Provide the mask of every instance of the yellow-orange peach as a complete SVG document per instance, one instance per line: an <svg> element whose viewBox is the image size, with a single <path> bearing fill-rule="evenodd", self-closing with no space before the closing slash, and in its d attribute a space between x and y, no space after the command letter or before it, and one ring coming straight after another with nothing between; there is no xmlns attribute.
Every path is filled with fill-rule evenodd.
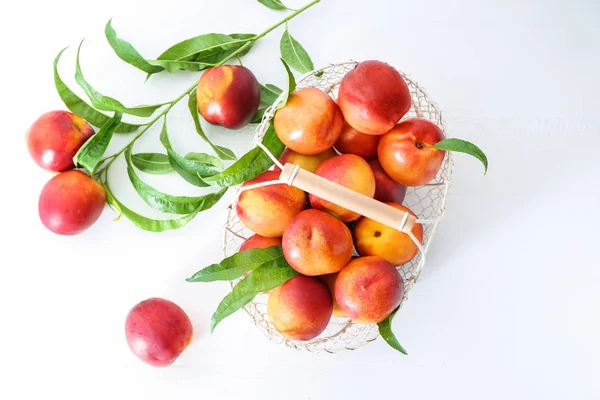
<svg viewBox="0 0 600 400"><path fill-rule="evenodd" d="M323 152L332 147L340 135L343 124L343 118L338 106L333 99L322 90L315 88L302 88L291 93L285 106L277 110L274 117L274 127L277 135L282 142L292 150L300 154L313 155Z"/></svg>
<svg viewBox="0 0 600 400"><path fill-rule="evenodd" d="M375 193L375 180L373 172L367 161L357 155L351 154L345 154L331 158L325 162L317 169L316 174L322 177L372 198ZM353 221L359 218L360 214L318 197L310 193L309 198L312 207L320 210L324 210L336 216L345 222Z"/></svg>
<svg viewBox="0 0 600 400"><path fill-rule="evenodd" d="M425 119L419 118L413 118L402 121L382 137L378 146L378 159L386 173L396 182L406 186L420 186L428 183L435 178L442 165L445 155L445 151L430 147L444 139L443 131L435 124Z"/></svg>
<svg viewBox="0 0 600 400"><path fill-rule="evenodd" d="M404 293L404 282L402 277L394 267L383 258L375 256L357 258L349 263L345 268L341 270L335 282L334 295L342 311L352 320L359 323L368 324L379 323L389 316L401 303Z"/></svg>
<svg viewBox="0 0 600 400"><path fill-rule="evenodd" d="M278 331L288 339L303 341L310 340L321 334L328 324L331 318L333 306L332 295L325 283L317 278L300 275L289 280L271 291L268 298L267 310L270 320Z"/></svg>
<svg viewBox="0 0 600 400"><path fill-rule="evenodd" d="M398 122L408 111L411 105L411 96L407 83L398 71L388 64L377 60L368 60L358 64L355 69L346 74L341 82L337 101L345 120L353 127L363 133L374 135L382 135L395 126Z"/></svg>
<svg viewBox="0 0 600 400"><path fill-rule="evenodd" d="M321 164L325 161L337 155L337 154L333 148L328 149L321 153L313 155L305 155L297 153L287 147L282 153L279 159L280 163L284 165L287 163L298 165L302 168L310 172L314 173ZM276 165L275 170L280 170Z"/></svg>
<svg viewBox="0 0 600 400"><path fill-rule="evenodd" d="M418 253L418 248L408 234L373 220L366 217L361 217L355 226L353 232L354 241L357 252L362 256L379 256L384 258L394 266L401 265L411 260ZM423 239L423 229L421 224L415 222L412 233L420 243ZM416 217L414 213L406 207L395 203L385 203L395 208L407 212Z"/></svg>
<svg viewBox="0 0 600 400"><path fill-rule="evenodd" d="M378 135L370 135L362 133L355 129L346 122L345 123L340 136L335 144L335 149L343 154L355 154L367 160L371 159L377 155L377 149L380 138Z"/></svg>
<svg viewBox="0 0 600 400"><path fill-rule="evenodd" d="M269 237L281 237L285 229L295 216L306 207L306 196L305 192L297 188L282 183L250 189L242 192L237 200L236 212L241 222L247 227L259 235ZM257 177L244 183L243 187L259 183L278 179L280 173L276 171L267 171Z"/></svg>
<svg viewBox="0 0 600 400"><path fill-rule="evenodd" d="M301 212L294 218L284 232L282 239L282 246L284 257L293 269L304 275L315 276L338 272L346 265L351 258L353 250L352 236L348 227L338 219L325 212L313 209L309 209Z"/></svg>

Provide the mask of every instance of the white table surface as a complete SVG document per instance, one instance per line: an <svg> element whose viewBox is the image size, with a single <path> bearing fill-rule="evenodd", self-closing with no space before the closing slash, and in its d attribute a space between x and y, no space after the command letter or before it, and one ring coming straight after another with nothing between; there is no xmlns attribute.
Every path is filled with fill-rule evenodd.
<svg viewBox="0 0 600 400"><path fill-rule="evenodd" d="M196 73L160 74L144 84L144 74L115 57L104 38L104 25L111 16L118 34L132 42L146 57L155 56L173 43L206 32L259 32L284 16L253 1L102 1L57 0L13 3L2 14L1 35L3 170L1 196L3 219L0 340L1 352L0 398L125 399L322 399L397 398L504 399L508 398L591 399L600 398L600 264L598 260L600 113L600 4L596 1L389 1L325 0L290 23L292 34L307 48L317 66L346 60L381 59L415 76L441 107L451 135L473 141L486 151L490 160L489 174L483 177L481 164L469 157L457 155L451 195L422 278L394 322L394 329L410 356L401 356L379 340L356 351L334 355L299 352L268 342L242 311L225 320L212 337L208 331L210 316L229 286L225 283L189 284L184 281L191 273L221 258L219 235L228 198L178 231L156 234L140 231L125 219L112 223L114 213L107 207L97 225L77 237L59 237L44 229L37 216L38 193L50 176L30 161L23 140L26 128L44 111L64 108L53 87L52 61L59 50L69 45L59 69L72 88L76 46L85 37L81 63L87 79L100 91L131 105L172 99L198 77ZM152 368L136 360L126 346L123 323L130 306L150 296L162 296L177 302L188 312L196 327L196 338L174 366L164 369ZM285 79L278 57L281 28L262 40L244 61L260 79L282 85ZM171 136L176 150L205 151L183 104L172 117ZM121 200L147 215L156 215L132 192L121 158L109 175ZM230 145L241 155L250 143L252 128L233 133L213 128L208 131L217 143ZM163 191L192 195L198 190L170 176L146 178ZM136 145L140 151L159 151L158 131L152 131ZM305 2L288 0L291 7ZM110 147L120 148L124 138Z"/></svg>

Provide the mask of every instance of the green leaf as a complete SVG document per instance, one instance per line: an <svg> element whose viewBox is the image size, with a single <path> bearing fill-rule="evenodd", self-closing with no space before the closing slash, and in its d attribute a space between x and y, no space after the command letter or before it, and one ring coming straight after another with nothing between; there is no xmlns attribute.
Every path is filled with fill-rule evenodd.
<svg viewBox="0 0 600 400"><path fill-rule="evenodd" d="M154 174L165 174L174 171L169 162L168 156L166 154L156 153L138 153L132 155L132 161L135 166L140 170L147 173Z"/></svg>
<svg viewBox="0 0 600 400"><path fill-rule="evenodd" d="M398 341L392 330L392 321L394 317L399 309L398 307L384 320L378 324L379 333L384 340L393 348L406 355L408 354Z"/></svg>
<svg viewBox="0 0 600 400"><path fill-rule="evenodd" d="M154 232L161 232L167 230L173 230L181 228L191 221L202 209L201 206L188 215L176 219L160 220L156 220L145 217L135 212L128 208L115 197L111 191L107 181L103 185L105 188L107 195L107 201L115 211L126 217L129 220L138 227L144 230Z"/></svg>
<svg viewBox="0 0 600 400"><path fill-rule="evenodd" d="M449 138L441 141L430 147L432 147L437 149L451 151L465 153L470 155L476 158L482 162L484 166L484 176L487 172L488 166L488 161L487 157L481 149L474 144L470 142L461 139L453 138Z"/></svg>
<svg viewBox="0 0 600 400"><path fill-rule="evenodd" d="M279 259L283 258L282 246L273 246L268 248L256 249L252 249L236 253L233 255L224 259L219 264L213 264L197 272L191 277L185 280L189 282L202 282L225 281L236 279L240 277L247 272L253 270L266 263L275 261L279 262Z"/></svg>
<svg viewBox="0 0 600 400"><path fill-rule="evenodd" d="M225 318L249 303L257 294L274 289L299 274L290 267L283 257L277 259L263 264L255 269L246 277L233 287L232 291L224 297L211 319L211 334L217 325Z"/></svg>
<svg viewBox="0 0 600 400"><path fill-rule="evenodd" d="M114 116L96 133L87 140L74 156L73 160L76 167L82 167L86 169L90 175L93 175L100 160L105 152L116 129L121 119L122 113L116 112Z"/></svg>
<svg viewBox="0 0 600 400"><path fill-rule="evenodd" d="M163 68L159 66L154 66L148 63L131 44L124 40L117 37L117 35L111 24L112 20L111 18L108 22L105 28L105 35L110 45L115 52L117 56L127 63L147 73L152 74L157 73L163 70Z"/></svg>
<svg viewBox="0 0 600 400"><path fill-rule="evenodd" d="M204 178L204 181L209 184L224 187L229 187L240 184L254 178L267 170L273 165L273 161L269 158L261 148L257 147L248 152L223 172L213 176ZM261 143L277 158L281 155L285 147L276 134L273 125L272 120L268 129Z"/></svg>
<svg viewBox="0 0 600 400"><path fill-rule="evenodd" d="M160 140L167 151L169 161L174 170L183 178L190 183L196 186L204 187L209 185L201 178L214 175L219 173L218 166L193 160L186 159L175 152L172 147L168 136L166 115L160 136ZM214 156L213 159L218 160Z"/></svg>
<svg viewBox="0 0 600 400"><path fill-rule="evenodd" d="M230 149L213 144L204 132L200 123L197 104L196 89L195 89L189 94L188 103L188 107L194 121L196 131L201 138L210 145L210 146L217 155L219 157L223 160L235 160L237 159L234 153Z"/></svg>
<svg viewBox="0 0 600 400"><path fill-rule="evenodd" d="M266 107L264 108L259 108L253 118L250 122L250 123L254 124L258 124L262 122L262 119L267 108Z"/></svg>
<svg viewBox="0 0 600 400"><path fill-rule="evenodd" d="M88 96L93 106L98 109L108 111L120 112L141 117L149 117L159 108L167 103L153 105L147 105L134 107L130 108L126 107L116 99L103 95L96 91L85 79L82 73L79 60L81 47L83 43L83 40L79 46L76 59L76 67L75 80Z"/></svg>
<svg viewBox="0 0 600 400"><path fill-rule="evenodd" d="M260 3L271 9L276 10L293 10L286 6L279 0L258 0Z"/></svg>
<svg viewBox="0 0 600 400"><path fill-rule="evenodd" d="M58 63L62 53L67 49L65 48L59 52L54 61L54 80L56 89L61 99L69 110L85 120L95 127L103 127L110 119L110 117L96 110L86 103L73 92L68 87L61 78L58 72ZM133 124L122 122L117 126L115 133L130 133L135 131L143 125Z"/></svg>
<svg viewBox="0 0 600 400"><path fill-rule="evenodd" d="M253 45L256 35L252 34L237 33L229 35L213 33L209 33L185 40L171 47L160 55L156 60L148 60L149 64L160 66L169 72L173 72L179 70L196 71L200 71L223 63L230 58L233 53L237 51L243 46L245 46L244 50L238 54L242 56L248 53Z"/></svg>
<svg viewBox="0 0 600 400"><path fill-rule="evenodd" d="M288 78L288 84L287 91L279 107L280 108L284 106L286 104L290 94L296 89L296 82L294 77L289 67L285 61L281 58L280 58L286 70Z"/></svg>
<svg viewBox="0 0 600 400"><path fill-rule="evenodd" d="M282 90L276 86L271 84L260 84L260 99L262 104L269 106L273 104L281 94Z"/></svg>
<svg viewBox="0 0 600 400"><path fill-rule="evenodd" d="M282 58L286 61L287 64L300 73L306 73L314 70L314 65L310 57L302 45L291 35L286 26L286 29L281 38L280 43L280 50Z"/></svg>
<svg viewBox="0 0 600 400"><path fill-rule="evenodd" d="M152 174L165 174L174 171L169 161L168 155L160 153L138 153L132 155L132 162L140 171ZM222 169L224 166L220 160L204 153L188 153L184 158L189 160L196 161L203 163L208 163Z"/></svg>
<svg viewBox="0 0 600 400"><path fill-rule="evenodd" d="M226 191L226 188L216 193L212 193L204 196L195 197L173 196L159 191L142 181L136 173L132 164L131 147L128 147L125 153L125 157L127 165L127 171L131 182L133 186L142 199L151 207L161 212L177 214L188 214L192 213L199 208L205 210L210 208L219 201Z"/></svg>

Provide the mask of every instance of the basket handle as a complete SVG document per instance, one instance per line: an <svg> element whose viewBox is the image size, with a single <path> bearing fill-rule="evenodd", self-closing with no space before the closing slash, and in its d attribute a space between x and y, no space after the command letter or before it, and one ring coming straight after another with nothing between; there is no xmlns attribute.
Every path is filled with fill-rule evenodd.
<svg viewBox="0 0 600 400"><path fill-rule="evenodd" d="M416 221L416 217L407 212L402 211L384 203L354 191L334 182L328 180L315 174L303 169L296 165L287 163L282 169L279 180L283 182L357 213L405 233L410 233Z"/></svg>

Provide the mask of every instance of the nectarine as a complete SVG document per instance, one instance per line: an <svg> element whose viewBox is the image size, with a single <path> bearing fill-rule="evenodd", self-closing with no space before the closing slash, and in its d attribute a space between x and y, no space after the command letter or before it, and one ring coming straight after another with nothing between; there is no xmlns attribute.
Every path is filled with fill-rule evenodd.
<svg viewBox="0 0 600 400"><path fill-rule="evenodd" d="M287 103L281 108L276 111L274 118L274 127L277 135L282 142L292 150L300 154L313 155L323 152L332 147L340 135L343 124L343 119L339 108L333 99L322 90L315 88L303 88L295 91L289 95Z"/></svg>
<svg viewBox="0 0 600 400"><path fill-rule="evenodd" d="M60 172L74 168L73 158L82 145L95 133L92 127L84 120L78 116L70 112L60 110L43 113L31 126L26 133L26 141L28 150L30 155L37 164L42 168L49 171Z"/></svg>
<svg viewBox="0 0 600 400"><path fill-rule="evenodd" d="M382 135L395 126L398 122L408 111L411 105L411 96L407 83L398 71L387 63L375 60L369 60L360 63L351 71L345 75L340 84L337 101L344 118L352 127L365 134Z"/></svg>
<svg viewBox="0 0 600 400"><path fill-rule="evenodd" d="M374 174L376 184L376 188L374 198L379 201L384 202L393 202L398 204L402 204L405 198L407 188L391 179L383 169L377 158L375 158L369 161L369 162Z"/></svg>
<svg viewBox="0 0 600 400"><path fill-rule="evenodd" d="M406 186L420 186L428 183L435 178L442 165L445 155L445 151L430 147L444 139L443 132L435 123L422 118L413 118L402 121L382 137L378 146L378 159L386 173L396 182Z"/></svg>
<svg viewBox="0 0 600 400"><path fill-rule="evenodd" d="M193 327L189 318L182 308L173 302L162 298L149 298L135 305L127 315L125 323L125 333L128 346L135 356L147 364L158 367L164 367L172 365L192 341L193 333Z"/></svg>
<svg viewBox="0 0 600 400"><path fill-rule="evenodd" d="M293 269L302 274L310 276L314 276L338 272L346 265L351 258L353 252L352 235L347 226L339 220L325 212L313 209L309 209L301 212L294 218L284 232L282 239L282 246L284 257Z"/></svg>
<svg viewBox="0 0 600 400"><path fill-rule="evenodd" d="M375 192L375 178L372 170L368 163L362 158L353 154L344 154L329 159L321 164L315 174L341 185L372 198ZM359 218L360 214L318 197L309 193L309 199L313 208L327 211L336 216L345 222L353 221Z"/></svg>
<svg viewBox="0 0 600 400"><path fill-rule="evenodd" d="M106 202L106 193L104 187L85 173L79 170L71 170L57 174L46 183L40 194L38 202L38 210L40 219L45 227L56 234L65 235L73 235L78 234L86 230L96 222L102 213Z"/></svg>
<svg viewBox="0 0 600 400"><path fill-rule="evenodd" d="M289 280L271 291L269 295L267 307L269 318L277 330L289 339L303 341L310 340L322 333L329 323L332 314L333 306L332 295L324 282L316 278L299 275Z"/></svg>
<svg viewBox="0 0 600 400"><path fill-rule="evenodd" d="M335 283L334 295L342 311L353 321L365 324L379 323L389 316L401 303L404 293L404 282L402 277L392 265L381 257L372 256L358 258L350 262L345 268L340 271Z"/></svg>
<svg viewBox="0 0 600 400"><path fill-rule="evenodd" d="M377 155L377 149L380 138L380 136L361 133L355 129L346 122L344 122L344 127L340 136L334 146L336 150L343 154L354 154L368 160Z"/></svg>
<svg viewBox="0 0 600 400"><path fill-rule="evenodd" d="M266 237L256 234L254 234L244 241L240 247L239 251L241 252L247 250L258 248L266 248L281 245L281 237Z"/></svg>
<svg viewBox="0 0 600 400"><path fill-rule="evenodd" d="M248 228L262 236L271 237L281 237L285 229L294 217L306 207L306 196L305 192L297 188L283 184L276 184L243 191L238 198L236 209L240 221ZM276 171L267 171L257 177L244 183L241 187L278 179L280 173Z"/></svg>
<svg viewBox="0 0 600 400"><path fill-rule="evenodd" d="M418 253L418 247L407 234L398 230L366 217L361 217L355 226L353 232L354 243L357 251L361 256L379 256L384 258L394 266L401 265L411 260ZM420 243L423 239L423 229L421 223L415 223L412 230L412 233ZM385 203L395 208L407 212L416 217L414 213L406 207L395 203Z"/></svg>
<svg viewBox="0 0 600 400"><path fill-rule="evenodd" d="M337 155L337 154L333 148L328 149L323 152L313 155L305 155L297 153L287 147L282 153L279 159L280 163L284 165L288 163L300 166L301 168L313 173L314 173L321 164L328 159L333 157ZM275 167L276 171L280 168Z"/></svg>
<svg viewBox="0 0 600 400"><path fill-rule="evenodd" d="M207 69L199 79L196 93L199 112L209 123L223 126L230 129L238 129L249 123L256 113L260 104L260 86L253 72L244 66L232 65L224 65Z"/></svg>

